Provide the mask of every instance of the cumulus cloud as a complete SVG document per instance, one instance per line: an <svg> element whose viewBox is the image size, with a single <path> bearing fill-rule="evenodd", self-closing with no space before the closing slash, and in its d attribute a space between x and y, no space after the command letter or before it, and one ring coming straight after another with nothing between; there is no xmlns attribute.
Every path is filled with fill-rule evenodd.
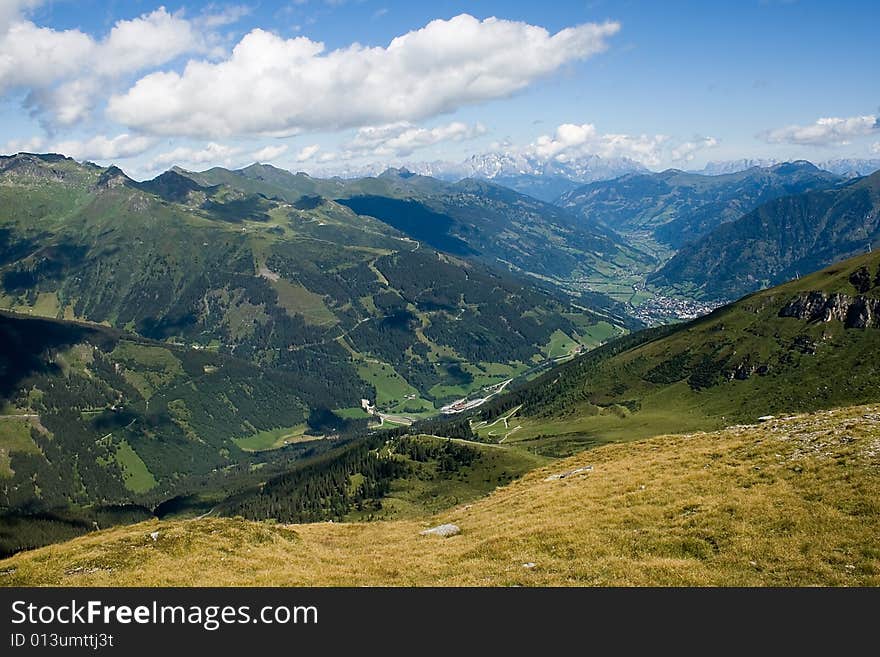
<svg viewBox="0 0 880 657"><path fill-rule="evenodd" d="M285 39L259 28L250 32L235 46L230 57L220 62L190 61L182 72L162 71L146 75L125 93L110 98L108 116L121 123L154 134L212 138L247 135L288 135L309 130L338 129L420 120L455 110L461 106L509 96L568 63L584 59L607 49L607 40L619 30L619 23L583 24L551 34L546 29L525 23L491 18L480 20L464 13L449 20L434 20L424 27L393 39L387 47L367 47L356 44L327 53L324 44L304 37Z"/></svg>
<svg viewBox="0 0 880 657"><path fill-rule="evenodd" d="M147 169L151 171L158 171L174 165L192 169L205 169L214 166L221 166L229 168L234 168L255 162L270 162L287 152L289 146L281 144L265 146L256 150L251 147L238 146L214 142L209 142L201 145L191 146L180 146L157 155L149 162Z"/></svg>
<svg viewBox="0 0 880 657"><path fill-rule="evenodd" d="M62 78L76 74L82 66L82 62L92 54L95 43L89 36L77 30L58 31L39 27L28 21L12 22L0 39L0 94L13 87L45 87Z"/></svg>
<svg viewBox="0 0 880 657"><path fill-rule="evenodd" d="M5 5L0 16L0 95L12 89L22 89L28 92L26 104L37 113L48 112L58 124L69 125L83 119L92 108L102 89L108 82L123 76L165 64L186 53L201 53L214 52L207 38L180 14L171 14L163 7L134 19L118 21L103 39L98 40L79 30L56 30L39 26L23 18L21 10L36 3L13 0L12 6Z"/></svg>
<svg viewBox="0 0 880 657"><path fill-rule="evenodd" d="M50 108L53 115L54 123L63 126L71 126L87 118L93 110L100 97L101 82L96 78L88 77L70 80L72 81L43 89L37 89L32 91L25 100L25 105L38 114L45 108Z"/></svg>
<svg viewBox="0 0 880 657"><path fill-rule="evenodd" d="M526 153L545 160L554 160L565 162L590 155L597 155L604 158L629 158L650 166L659 164L663 159L663 148L670 138L664 135L633 135L609 133L605 134L599 133L594 124L563 124L558 126L554 134L541 136L526 149Z"/></svg>
<svg viewBox="0 0 880 657"><path fill-rule="evenodd" d="M880 155L880 142L877 142L872 145L871 149L872 153Z"/></svg>
<svg viewBox="0 0 880 657"><path fill-rule="evenodd" d="M691 162L695 157L696 153L702 150L709 149L716 147L720 142L714 137L701 137L692 141L684 142L672 148L670 155L673 162Z"/></svg>
<svg viewBox="0 0 880 657"><path fill-rule="evenodd" d="M288 145L270 145L256 151L251 154L251 159L256 162L269 162L274 160L283 154L288 150Z"/></svg>
<svg viewBox="0 0 880 657"><path fill-rule="evenodd" d="M312 144L314 145L309 145L303 148L296 154L295 159L298 162L304 162L310 160L320 151L321 147L316 144Z"/></svg>
<svg viewBox="0 0 880 657"><path fill-rule="evenodd" d="M37 153L44 149L46 142L44 138L35 135L35 137L24 139L13 139L5 143L0 152L7 154L15 154L21 152Z"/></svg>
<svg viewBox="0 0 880 657"><path fill-rule="evenodd" d="M820 118L814 123L806 126L792 125L765 132L761 136L769 143L781 143L824 146L831 145L845 145L850 143L852 139L880 132L880 118L870 115L845 118L831 117Z"/></svg>
<svg viewBox="0 0 880 657"><path fill-rule="evenodd" d="M151 169L155 170L172 165L177 165L187 167L196 167L208 164L230 166L234 158L242 153L240 148L214 142L211 142L200 147L181 146L159 154L153 158L149 165Z"/></svg>
<svg viewBox="0 0 880 657"><path fill-rule="evenodd" d="M41 4L43 0L3 0L0 4L0 34L4 34L8 29L12 23L20 19L23 13Z"/></svg>
<svg viewBox="0 0 880 657"><path fill-rule="evenodd" d="M359 129L354 138L345 146L351 155L369 154L376 156L406 156L418 149L449 141L457 142L475 138L486 133L486 128L481 124L469 125L462 122L455 122L431 128L418 127L409 122L399 122L380 126L372 126Z"/></svg>
<svg viewBox="0 0 880 657"><path fill-rule="evenodd" d="M133 157L142 154L154 145L155 140L149 137L126 134L121 134L113 138L102 135L98 135L86 141L70 140L60 142L52 146L51 150L79 160L94 160L105 161Z"/></svg>
<svg viewBox="0 0 880 657"><path fill-rule="evenodd" d="M570 163L593 156L609 159L627 158L649 167L655 167L671 162L688 162L693 160L697 152L717 146L719 141L712 136L699 137L682 142L661 134L647 134L633 135L621 133L601 133L594 124L560 124L554 133L540 136L528 146L518 149L504 148L545 162L554 161L562 163Z"/></svg>

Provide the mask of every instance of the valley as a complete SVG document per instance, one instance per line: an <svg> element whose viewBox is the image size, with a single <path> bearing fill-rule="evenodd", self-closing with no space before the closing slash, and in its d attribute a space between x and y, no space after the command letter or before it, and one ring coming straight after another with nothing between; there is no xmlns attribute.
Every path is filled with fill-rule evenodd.
<svg viewBox="0 0 880 657"><path fill-rule="evenodd" d="M26 154L0 159L0 307L0 329L8 346L0 360L4 409L0 421L0 547L6 556L108 527L156 518L168 528L237 517L260 523L417 523L510 487L533 470L667 434L720 432L764 418L876 403L877 305L880 259L871 252L762 291L769 278L741 284L680 282L671 275L696 247L702 259L724 263L724 255L705 254L726 230L801 202L821 207L834 234L877 232L870 222L875 176L847 181L800 162L712 178L678 172L636 173L571 189L554 206L486 181L446 182L394 168L374 178L321 180L263 165L196 173L177 168L140 183L114 167L103 168L59 156ZM853 254L852 242L842 238L810 262L819 266ZM669 236L678 224L704 233L696 242L678 243ZM869 223L851 228L854 203ZM750 293L732 304L726 295Z"/></svg>

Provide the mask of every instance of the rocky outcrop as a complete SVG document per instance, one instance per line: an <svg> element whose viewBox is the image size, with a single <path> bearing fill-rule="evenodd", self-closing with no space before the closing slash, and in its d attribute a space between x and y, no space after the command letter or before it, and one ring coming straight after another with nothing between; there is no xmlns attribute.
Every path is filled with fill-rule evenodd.
<svg viewBox="0 0 880 657"><path fill-rule="evenodd" d="M443 524L420 532L421 535L434 535L446 538L460 534L461 530L456 524Z"/></svg>
<svg viewBox="0 0 880 657"><path fill-rule="evenodd" d="M800 294L785 305L777 314L781 317L791 317L813 322L841 321L846 328L880 328L880 299L871 299L861 296L853 297L839 293L829 295L822 292L811 292Z"/></svg>
<svg viewBox="0 0 880 657"><path fill-rule="evenodd" d="M17 155L0 157L0 174L5 178L11 178L17 181L30 183L45 180L63 182L67 176L65 169L52 166L53 164L67 160L63 155L38 155L23 153Z"/></svg>
<svg viewBox="0 0 880 657"><path fill-rule="evenodd" d="M122 170L115 166L109 166L100 176L95 185L96 189L112 189L129 184L131 180Z"/></svg>
<svg viewBox="0 0 880 657"><path fill-rule="evenodd" d="M770 370L769 364L754 363L747 359L739 364L734 370L728 373L728 380L745 380L749 379L752 375L757 374L764 377Z"/></svg>

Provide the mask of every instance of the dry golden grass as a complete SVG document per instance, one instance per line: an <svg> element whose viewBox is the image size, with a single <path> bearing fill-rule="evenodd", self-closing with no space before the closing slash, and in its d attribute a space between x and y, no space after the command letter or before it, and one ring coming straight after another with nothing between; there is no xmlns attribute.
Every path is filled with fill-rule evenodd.
<svg viewBox="0 0 880 657"><path fill-rule="evenodd" d="M880 405L830 411L715 432L663 437L595 449L533 472L484 499L425 520L284 526L229 519L145 523L113 529L0 561L0 584L12 585L638 585L880 585ZM419 536L420 529L442 522L457 523L463 533L450 538ZM592 464L592 472L547 482L546 476ZM156 542L148 534L159 531Z"/></svg>

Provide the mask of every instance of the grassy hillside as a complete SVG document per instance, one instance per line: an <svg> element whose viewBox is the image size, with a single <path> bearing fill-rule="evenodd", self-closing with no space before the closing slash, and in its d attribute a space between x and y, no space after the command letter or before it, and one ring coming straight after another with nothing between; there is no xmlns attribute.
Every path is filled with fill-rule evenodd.
<svg viewBox="0 0 880 657"><path fill-rule="evenodd" d="M811 272L837 261L880 245L880 171L870 176L852 181L839 188L787 196L764 204L733 222L721 226L698 241L685 247L661 269L648 279L651 284L706 299L728 299Z"/></svg>
<svg viewBox="0 0 880 657"><path fill-rule="evenodd" d="M558 207L490 182L470 180L451 183L393 168L376 177L347 180L338 179L320 180L262 165L255 165L235 172L216 168L205 172L185 174L204 184L225 184L250 193L258 192L293 202L304 195L335 199L363 217L373 217L427 246L529 274L570 289L572 280L587 277L610 281L631 269L652 267L654 259L621 239L618 235L597 222L580 219ZM597 295L590 302L620 313L621 308Z"/></svg>
<svg viewBox="0 0 880 657"><path fill-rule="evenodd" d="M608 441L629 440L666 432L717 428L781 412L804 411L878 401L880 392L876 384L880 365L880 324L877 320L880 294L880 254L874 253L844 261L825 270L775 288L756 293L688 324L649 330L620 339L561 366L485 405L473 419L473 428L484 440L515 442L544 454L564 454ZM508 431L500 432L496 423L499 417L507 418Z"/></svg>
<svg viewBox="0 0 880 657"><path fill-rule="evenodd" d="M218 352L299 375L296 393L312 409L357 407L361 399L383 397L384 411L422 413L450 400L449 388L478 389L481 372L503 365L523 369L560 331L574 342L595 345L590 327L630 323L572 305L568 298L476 262L441 253L385 224L310 192L329 193L310 178L264 168L248 169L252 177L214 170L194 180L174 170L144 184L131 181L118 169L83 165L59 156L21 155L0 159L0 308L38 315L103 323L150 338ZM394 373L416 399L385 395L365 373L374 365ZM270 192L280 178L302 182L291 201ZM231 176L238 188L224 183Z"/></svg>
<svg viewBox="0 0 880 657"><path fill-rule="evenodd" d="M427 519L351 524L326 523L287 526L230 519L164 522L156 521L110 530L0 561L0 582L4 585L320 585L581 585L731 585L735 586L880 585L880 553L876 546L880 515L875 493L880 482L880 407L869 406L788 418L715 432L659 437L637 443L606 446L542 468L476 502ZM447 539L418 535L423 528L449 521L461 527L461 534ZM591 467L558 480L550 476Z"/></svg>

